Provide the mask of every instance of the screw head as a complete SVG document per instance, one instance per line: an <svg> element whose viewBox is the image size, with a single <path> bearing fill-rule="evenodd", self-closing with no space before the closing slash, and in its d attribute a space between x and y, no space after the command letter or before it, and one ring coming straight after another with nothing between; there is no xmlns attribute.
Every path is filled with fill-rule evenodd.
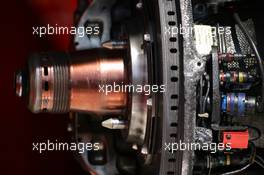
<svg viewBox="0 0 264 175"><path fill-rule="evenodd" d="M143 146L141 150L141 153L144 155L148 154L148 150L146 146Z"/></svg>
<svg viewBox="0 0 264 175"><path fill-rule="evenodd" d="M137 144L133 144L132 147L133 150L138 150L138 148Z"/></svg>
<svg viewBox="0 0 264 175"><path fill-rule="evenodd" d="M142 2L138 2L136 5L137 10L138 9L142 9L143 5L143 3Z"/></svg>
<svg viewBox="0 0 264 175"><path fill-rule="evenodd" d="M15 80L14 84L15 92L18 97L22 97L23 96L23 92L24 88L23 90L24 82L23 83L24 79L22 71L17 71L19 72L16 72L15 76Z"/></svg>
<svg viewBox="0 0 264 175"><path fill-rule="evenodd" d="M147 104L148 106L152 106L152 99L150 98L148 99L147 100Z"/></svg>
<svg viewBox="0 0 264 175"><path fill-rule="evenodd" d="M231 135L229 133L227 136L226 134L226 139L230 140L231 139Z"/></svg>
<svg viewBox="0 0 264 175"><path fill-rule="evenodd" d="M68 124L67 129L68 132L72 132L73 130L72 124Z"/></svg>
<svg viewBox="0 0 264 175"><path fill-rule="evenodd" d="M144 34L144 40L148 42L152 40L151 39L150 34Z"/></svg>

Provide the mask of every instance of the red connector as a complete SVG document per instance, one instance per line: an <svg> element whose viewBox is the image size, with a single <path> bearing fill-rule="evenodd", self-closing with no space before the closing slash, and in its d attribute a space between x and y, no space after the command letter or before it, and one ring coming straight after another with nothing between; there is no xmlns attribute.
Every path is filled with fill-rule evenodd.
<svg viewBox="0 0 264 175"><path fill-rule="evenodd" d="M248 148L249 135L248 130L244 131L224 131L223 134L223 143L226 144L224 145L229 144L232 149L244 149Z"/></svg>

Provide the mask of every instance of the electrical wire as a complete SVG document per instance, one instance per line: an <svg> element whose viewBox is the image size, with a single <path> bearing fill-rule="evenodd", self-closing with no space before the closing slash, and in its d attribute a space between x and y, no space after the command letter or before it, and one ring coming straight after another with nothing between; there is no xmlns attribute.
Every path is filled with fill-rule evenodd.
<svg viewBox="0 0 264 175"><path fill-rule="evenodd" d="M255 130L257 134L257 136L253 138L250 138L249 141L253 141L258 140L261 136L261 131L257 128L253 126L249 125L243 125L246 126L251 129Z"/></svg>
<svg viewBox="0 0 264 175"><path fill-rule="evenodd" d="M212 168L211 164L208 172L208 175L211 175Z"/></svg>
<svg viewBox="0 0 264 175"><path fill-rule="evenodd" d="M203 76L201 76L200 81L200 86L199 99L199 103L200 109L199 111L202 115L203 111Z"/></svg>
<svg viewBox="0 0 264 175"><path fill-rule="evenodd" d="M255 162L256 154L256 148L253 142L248 142L250 143L252 148L253 148L252 151L250 160L248 164L247 164L243 167L239 169L232 171L221 174L222 175L231 175L241 172L245 170L249 167Z"/></svg>
<svg viewBox="0 0 264 175"><path fill-rule="evenodd" d="M205 112L206 108L206 102L209 95L210 89L210 85L209 76L207 75L205 75L205 78L207 82L207 89L206 94L203 101L203 114Z"/></svg>
<svg viewBox="0 0 264 175"><path fill-rule="evenodd" d="M221 174L222 175L230 175L241 172L247 169L251 164L250 162L249 164L248 164L240 169L229 172Z"/></svg>
<svg viewBox="0 0 264 175"><path fill-rule="evenodd" d="M257 157L264 165L264 160L258 155L256 155L256 159Z"/></svg>
<svg viewBox="0 0 264 175"><path fill-rule="evenodd" d="M264 165L256 160L254 162L264 169Z"/></svg>
<svg viewBox="0 0 264 175"><path fill-rule="evenodd" d="M212 164L210 163L209 164L209 168L208 175L211 175L212 168ZM209 161L211 162L211 156L209 156Z"/></svg>
<svg viewBox="0 0 264 175"><path fill-rule="evenodd" d="M257 61L259 65L259 67L261 78L262 89L261 92L261 101L259 105L262 113L263 109L264 101L264 68L262 60L257 48L257 47L254 41L250 35L248 31L242 23L240 18L238 14L236 13L233 14L234 18L238 25L240 29L243 33L247 39L250 45L256 56Z"/></svg>

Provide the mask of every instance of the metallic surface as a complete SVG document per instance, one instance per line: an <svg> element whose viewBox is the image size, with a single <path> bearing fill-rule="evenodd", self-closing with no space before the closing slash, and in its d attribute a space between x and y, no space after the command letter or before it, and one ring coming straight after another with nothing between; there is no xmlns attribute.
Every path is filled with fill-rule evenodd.
<svg viewBox="0 0 264 175"><path fill-rule="evenodd" d="M251 57L255 58L255 55L253 54L243 54L233 53L235 54L227 53L219 53L218 55L219 61L225 61L229 62L234 61L238 61L242 59L250 58Z"/></svg>
<svg viewBox="0 0 264 175"><path fill-rule="evenodd" d="M213 129L218 128L218 125L219 127L221 117L220 116L220 112L219 114L221 103L220 105L221 98L220 94L219 73L219 66L218 59L217 48L215 47L213 47L212 52L212 85L213 83L212 90L212 111L211 124Z"/></svg>
<svg viewBox="0 0 264 175"><path fill-rule="evenodd" d="M92 175L105 175L118 174L118 171L116 167L117 156L114 147L113 138L113 134L110 132L106 132L105 134L91 133L90 131L86 130L91 127L89 120L90 116L86 114L78 113L70 113L71 118L71 122L73 126L73 129L71 133L73 137L73 141L76 143L91 143L94 138L96 137L96 138L101 140L105 143L108 143L104 146L106 146L107 160L106 164L103 165L105 166L99 166L93 165L89 162L88 157L90 153L91 152L85 149L84 148L84 153L75 155L77 160L79 161L83 169L87 172Z"/></svg>
<svg viewBox="0 0 264 175"><path fill-rule="evenodd" d="M122 120L120 120L116 118L111 118L109 119L108 119L102 122L102 126L109 129L126 129L127 127L127 122Z"/></svg>
<svg viewBox="0 0 264 175"><path fill-rule="evenodd" d="M78 22L78 27L83 28L87 22L88 21L89 22L102 23L102 29L100 29L101 33L100 35L94 35L90 37L86 36L82 36L82 35L77 33L74 38L75 46L76 50L82 50L96 48L101 48L101 44L106 41L110 40L110 36L111 26L112 25L111 20L111 9L114 4L116 0L94 0L91 4L85 11L80 19L79 24Z"/></svg>
<svg viewBox="0 0 264 175"><path fill-rule="evenodd" d="M232 54L236 52L233 40L232 35L227 32L228 28L230 28L228 25L228 27L221 26L217 26L217 31L219 32L217 32L218 48L218 52L221 53L232 53ZM222 33L220 32L221 28L222 28L224 27L224 33Z"/></svg>
<svg viewBox="0 0 264 175"><path fill-rule="evenodd" d="M127 49L127 42L125 41L111 41L113 40L102 43L102 47L109 49Z"/></svg>
<svg viewBox="0 0 264 175"><path fill-rule="evenodd" d="M159 174L181 174L182 156L182 152L176 152L172 154L169 150L165 150L164 143L173 143L178 142L182 139L183 135L183 121L182 108L183 102L180 106L179 100L183 100L183 94L180 90L180 86L183 81L181 73L182 69L181 61L180 56L180 49L179 44L181 39L179 35L171 35L166 32L166 28L170 28L169 21L176 22L176 27L180 23L178 20L180 16L179 6L179 2L174 0L168 1L162 0L158 0L159 5L161 45L161 52L163 75L162 74L163 83L166 87L166 92L162 94L163 98L163 112L161 120L162 124L162 137L161 144L162 142ZM174 77L178 78L178 82L172 82L170 79ZM172 54L171 49L178 51L173 53ZM172 162L170 160L176 160ZM173 14L175 15L168 15Z"/></svg>
<svg viewBox="0 0 264 175"><path fill-rule="evenodd" d="M49 55L45 54L36 55L36 54L31 57L29 61L29 75L30 79L29 84L29 108L32 112L37 113L44 111L55 112L63 112L68 110L69 105L69 93L68 89L69 89L68 79L69 74L67 64L68 66L68 58L66 54L59 55L51 53Z"/></svg>
<svg viewBox="0 0 264 175"><path fill-rule="evenodd" d="M205 64L206 59L197 54L194 45L193 35L191 33L187 33L183 35L183 43L184 73L184 130L184 138L183 142L188 143L194 143L194 129L196 125L196 113L197 109L196 108L197 104L195 100L196 96L196 87L197 83L201 76L204 72ZM181 23L183 28L188 28L193 27L192 4L192 0L179 0L180 4L181 16ZM187 150L183 152L182 164L181 173L183 175L188 175L192 174L193 167L194 163L194 150Z"/></svg>
<svg viewBox="0 0 264 175"><path fill-rule="evenodd" d="M23 79L22 72L17 72L15 75L15 92L18 97L22 97L23 91Z"/></svg>
<svg viewBox="0 0 264 175"><path fill-rule="evenodd" d="M243 54L249 54L253 53L252 49L251 49L250 45L247 40L245 36L241 30L238 26L239 25L235 25L236 34L238 38L239 46L242 53ZM254 25L254 21L251 19L247 19L249 20L243 21L243 23L244 25L255 42L256 44L256 37Z"/></svg>
<svg viewBox="0 0 264 175"><path fill-rule="evenodd" d="M98 114L118 114L122 113L126 106L127 102L127 93L120 91L112 91L108 93L100 91L99 86L114 86L114 84L126 84L126 76L127 78L124 62L122 55L114 55L109 52L105 53L99 51L95 53L88 53L88 55L73 55L74 59L71 60L70 71L71 86L70 109L74 111L94 112Z"/></svg>
<svg viewBox="0 0 264 175"><path fill-rule="evenodd" d="M141 48L141 44L143 44L143 33L141 27L132 27L141 25L137 19L128 24L129 34L129 46L131 58L131 67L129 72L131 75L131 84L135 86L139 85L143 86L148 83L147 76L147 57L146 57L143 49ZM137 92L133 92L131 95L131 99L130 116L129 126L127 138L128 141L136 143L140 145L144 142L147 125L147 96Z"/></svg>
<svg viewBox="0 0 264 175"><path fill-rule="evenodd" d="M254 80L254 79L251 75L246 72L235 71L231 71L229 72L221 72L220 75L220 80L221 82L232 83L240 83L253 82Z"/></svg>
<svg viewBox="0 0 264 175"><path fill-rule="evenodd" d="M254 114L256 110L256 98L254 97L248 96L244 93L227 93L227 94L222 96L222 100L221 109L222 111L234 116L243 116L247 115Z"/></svg>
<svg viewBox="0 0 264 175"><path fill-rule="evenodd" d="M89 112L99 114L122 114L126 108L127 100L127 96L126 92L118 91L114 92L113 90L106 94L106 86L121 85L122 83L126 84L126 67L125 69L123 54L120 52L111 52L104 50L93 50L86 52L79 52L71 54L46 54L32 57L29 63L30 81L29 108L35 113L43 111L59 113L60 112L78 111ZM104 87L103 90L99 87Z"/></svg>

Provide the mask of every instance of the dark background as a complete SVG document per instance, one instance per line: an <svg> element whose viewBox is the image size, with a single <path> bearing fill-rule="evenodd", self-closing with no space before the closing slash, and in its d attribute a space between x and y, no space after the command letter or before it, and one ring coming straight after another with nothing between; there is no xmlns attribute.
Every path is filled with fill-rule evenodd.
<svg viewBox="0 0 264 175"><path fill-rule="evenodd" d="M68 26L72 25L73 15L76 5L75 0L9 0L1 1L0 9L1 35L0 84L0 107L1 111L0 116L1 120L0 131L1 135L0 150L0 163L1 167L0 174L11 175L31 175L64 174L62 175L72 174L76 175L83 174L79 165L74 159L71 152L49 152L42 154L32 151L32 142L42 142L48 139L62 141L67 141L69 137L66 130L67 126L67 116L59 115L54 116L50 115L33 115L28 110L25 103L14 95L13 86L13 80L14 72L24 66L29 55L34 52L53 50L64 50L68 49L70 42L70 36L51 36L40 38L32 35L33 30L32 27L44 25L48 23L54 25L56 24L64 26Z"/></svg>

